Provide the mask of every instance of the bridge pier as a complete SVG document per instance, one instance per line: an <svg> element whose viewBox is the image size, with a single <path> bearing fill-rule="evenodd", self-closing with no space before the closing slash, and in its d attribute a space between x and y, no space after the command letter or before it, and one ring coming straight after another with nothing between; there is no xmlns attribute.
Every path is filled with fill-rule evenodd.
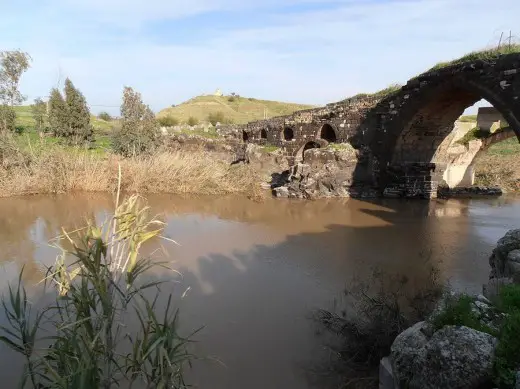
<svg viewBox="0 0 520 389"><path fill-rule="evenodd" d="M437 191L438 187L441 182L446 165L442 164L430 163L416 162L414 163L405 163L390 165L387 169L385 174L386 178L383 193L383 197L396 197L432 199L437 197Z"/></svg>

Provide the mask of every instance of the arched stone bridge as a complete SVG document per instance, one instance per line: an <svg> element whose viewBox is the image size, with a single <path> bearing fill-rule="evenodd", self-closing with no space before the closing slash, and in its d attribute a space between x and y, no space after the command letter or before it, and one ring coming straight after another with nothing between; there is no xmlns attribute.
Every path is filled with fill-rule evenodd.
<svg viewBox="0 0 520 389"><path fill-rule="evenodd" d="M237 135L245 142L276 145L282 148L291 162L297 162L303 158L305 148L322 147L332 142L349 142L358 152L358 161L352 173L353 186L371 187L381 194L391 196L405 196L434 197L450 163L449 149L454 123L467 108L482 99L487 100L500 112L509 125L508 137L514 134L520 138L520 54L507 54L488 60L478 60L429 71L409 81L402 88L383 97L365 95L352 98L320 108L300 111L288 116L253 122L235 129Z"/></svg>

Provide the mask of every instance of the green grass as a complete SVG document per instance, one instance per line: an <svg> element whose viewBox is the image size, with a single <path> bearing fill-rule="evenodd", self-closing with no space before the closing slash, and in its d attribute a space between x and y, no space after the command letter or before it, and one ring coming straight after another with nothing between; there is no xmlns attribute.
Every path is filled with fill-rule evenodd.
<svg viewBox="0 0 520 389"><path fill-rule="evenodd" d="M17 117L16 122L17 127L24 130L28 129L32 129L35 127L35 123L30 106L16 106L14 108ZM94 131L110 131L117 121L106 121L99 119L95 116L91 114L91 123L94 127Z"/></svg>
<svg viewBox="0 0 520 389"><path fill-rule="evenodd" d="M272 145L266 145L261 147L261 151L266 152L264 153L269 153L277 151L280 149L278 146Z"/></svg>
<svg viewBox="0 0 520 389"><path fill-rule="evenodd" d="M458 120L461 122L476 122L477 120L477 115L463 115L465 116L461 116Z"/></svg>
<svg viewBox="0 0 520 389"><path fill-rule="evenodd" d="M401 90L402 86L403 85L397 84L393 84L383 89L373 93L360 93L348 98L343 100L344 101L352 99L357 99L368 98L370 97L376 99L382 99Z"/></svg>
<svg viewBox="0 0 520 389"><path fill-rule="evenodd" d="M520 144L517 139L518 138L514 137L495 144L490 147L486 152L490 155L504 156L509 155L520 155Z"/></svg>
<svg viewBox="0 0 520 389"><path fill-rule="evenodd" d="M243 97L238 98L236 97L230 101L228 96L220 96L208 95L195 97L174 107L165 108L158 113L158 117L172 116L178 119L182 123L186 123L190 116L196 118L202 122L206 122L210 114L214 115L220 112L224 115L225 120L238 124L244 124L253 121L259 120L264 118L264 111L267 118L278 116L289 115L297 111L315 107L310 105L255 99Z"/></svg>
<svg viewBox="0 0 520 389"><path fill-rule="evenodd" d="M499 55L509 54L516 53L520 53L520 44L512 44L510 45L506 44L499 47L471 52L459 58L450 61L442 62L438 63L428 71L438 70L450 66L478 60L489 61L493 61L497 59Z"/></svg>

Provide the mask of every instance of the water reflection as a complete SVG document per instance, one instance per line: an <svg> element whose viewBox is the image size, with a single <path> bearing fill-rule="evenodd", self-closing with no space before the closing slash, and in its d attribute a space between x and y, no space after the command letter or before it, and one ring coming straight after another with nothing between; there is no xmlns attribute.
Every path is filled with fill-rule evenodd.
<svg viewBox="0 0 520 389"><path fill-rule="evenodd" d="M384 271L404 273L418 282L425 276L424 258L429 257L439 268L443 279L451 282L454 287L477 293L489 271L487 259L496 239L515 224L520 214L520 202L513 198L484 201L441 200L432 202L334 200L314 202L270 200L260 203L238 198L184 198L164 196L149 196L150 205L167 223L165 234L179 242L181 246L165 245L166 253L174 268L180 271L182 278L169 273L157 273L157 277L172 277L171 289L179 299L184 327L189 330L205 324L205 329L200 333L196 351L202 355L212 355L222 361L223 365L208 361L198 361L189 379L198 388L307 388L309 383L302 371L302 366L322 357L321 342L315 338L313 325L307 318L310 310L317 307L327 307L352 277L365 277L375 265ZM48 246L48 240L58 234L62 225L69 231L83 225L86 218L101 219L112 210L112 197L104 195L77 195L69 196L0 199L0 211L3 217L0 223L0 261L3 265L2 285L16 277L21 266L25 264L27 281L36 282L41 278L41 268L55 259L56 251ZM0 379L6 380L14 375L13 369L0 369ZM161 242L155 240L145 250L152 253ZM0 349L0 362L10 359L5 350ZM187 297L181 300L180 295L188 288Z"/></svg>

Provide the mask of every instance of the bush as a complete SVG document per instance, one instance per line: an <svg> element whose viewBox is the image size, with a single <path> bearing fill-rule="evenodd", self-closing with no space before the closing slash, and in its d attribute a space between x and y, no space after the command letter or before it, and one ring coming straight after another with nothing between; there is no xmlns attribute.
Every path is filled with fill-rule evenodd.
<svg viewBox="0 0 520 389"><path fill-rule="evenodd" d="M188 119L187 124L190 126L194 126L198 124L199 124L199 120L196 118L192 116L191 115Z"/></svg>
<svg viewBox="0 0 520 389"><path fill-rule="evenodd" d="M182 371L192 358L185 349L189 340L178 335L178 312L172 310L172 295L168 297L165 309L158 315L157 304L160 282L140 280L155 266L151 260L138 257L140 248L145 241L158 236L162 230L163 222L148 217L148 208L141 206L137 196L132 196L121 204L116 204L115 215L100 227L91 224L71 234L64 233L66 240L72 247L71 252L63 249L63 254L48 270L44 287L50 287L55 301L41 311L34 312L20 278L17 287L8 286L8 298L2 298L4 312L8 320L8 325L0 329L2 342L24 357L26 365L19 387L48 388L105 388L133 386L136 381L149 388L186 388ZM128 320L128 314L136 315L137 331L121 330L121 324ZM145 296L145 290L157 288L156 297L151 300ZM42 348L38 345L44 338L51 341L48 347ZM52 334L41 338L39 333L50 330Z"/></svg>
<svg viewBox="0 0 520 389"><path fill-rule="evenodd" d="M111 121L112 119L111 115L109 113L105 112L102 112L98 114L98 119L106 121Z"/></svg>
<svg viewBox="0 0 520 389"><path fill-rule="evenodd" d="M173 127L178 125L179 124L179 120L177 118L170 116L165 116L158 119L159 124L164 127Z"/></svg>
<svg viewBox="0 0 520 389"><path fill-rule="evenodd" d="M16 129L15 123L16 119L16 114L13 108L7 105L0 105L0 132L14 132Z"/></svg>
<svg viewBox="0 0 520 389"><path fill-rule="evenodd" d="M225 121L225 114L224 116L223 112L216 112L214 113L210 113L208 116L208 121L214 126L218 123L224 123Z"/></svg>
<svg viewBox="0 0 520 389"><path fill-rule="evenodd" d="M231 96L229 97L228 98L228 102L234 102L235 101L235 97Z"/></svg>
<svg viewBox="0 0 520 389"><path fill-rule="evenodd" d="M343 384L343 388L360 388L377 387L378 377L378 368L381 358L388 355L392 344L396 336L404 330L417 322L423 320L430 314L442 295L443 289L439 281L439 271L431 265L427 280L414 280L399 274L386 274L376 269L372 273L370 279L365 282L352 282L350 287L344 291L344 296L352 300L348 307L352 307L352 311L347 316L347 308L342 309L339 313L322 310L318 312L317 319L330 331L341 338L341 345L332 349L339 357L341 374L348 381L347 385Z"/></svg>
<svg viewBox="0 0 520 389"><path fill-rule="evenodd" d="M474 300L471 296L465 295L461 295L459 296L446 296L444 302L445 305L442 310L433 319L432 324L437 331L447 325L464 326L496 336L496 331L481 323L476 313L473 311L472 306Z"/></svg>
<svg viewBox="0 0 520 389"><path fill-rule="evenodd" d="M113 132L112 139L112 147L116 153L126 156L133 156L150 153L157 148L160 142L159 125L152 110L142 102L141 95L129 87L125 87L123 94L123 102L121 108L121 127Z"/></svg>

